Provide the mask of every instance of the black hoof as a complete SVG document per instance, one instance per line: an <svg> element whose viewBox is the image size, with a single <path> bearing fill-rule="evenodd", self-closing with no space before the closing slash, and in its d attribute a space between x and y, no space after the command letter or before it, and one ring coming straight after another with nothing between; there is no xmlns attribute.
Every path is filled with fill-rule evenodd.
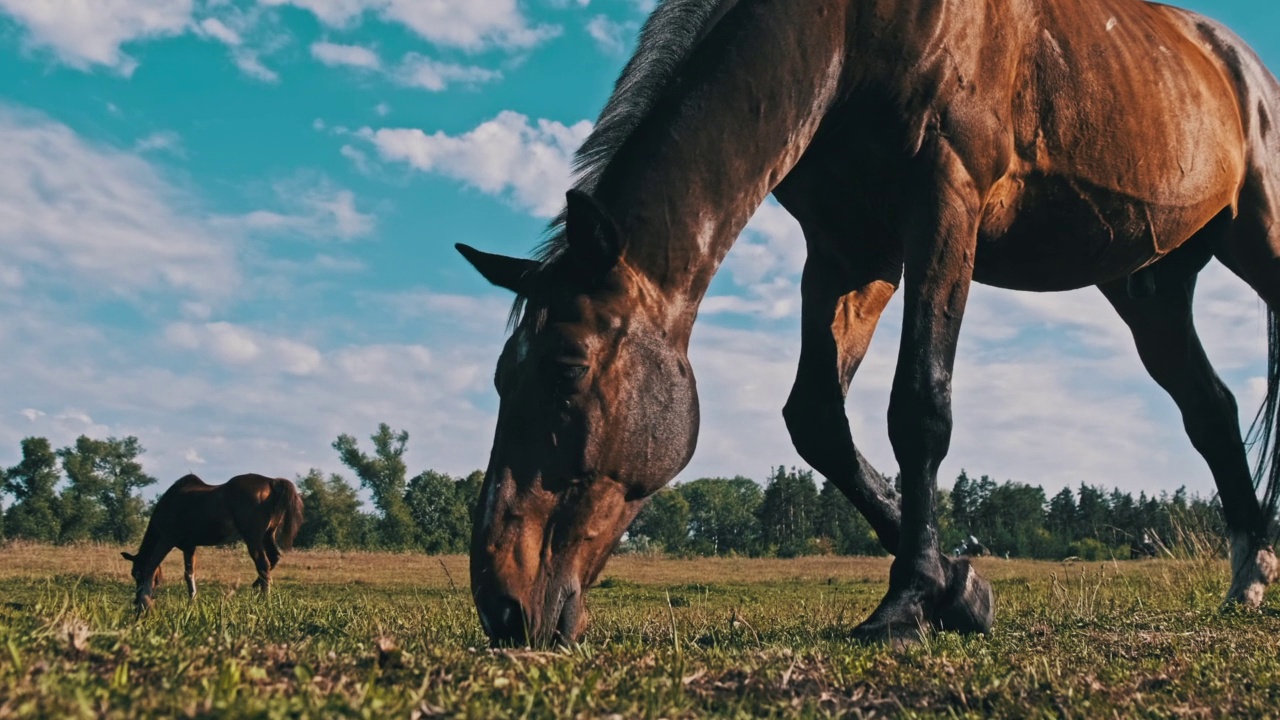
<svg viewBox="0 0 1280 720"><path fill-rule="evenodd" d="M967 560L960 560L953 564L948 586L936 609L933 624L934 628L941 631L951 631L963 634L988 634L994 624L994 595L990 583L979 575Z"/></svg>
<svg viewBox="0 0 1280 720"><path fill-rule="evenodd" d="M900 649L920 643L929 629L918 602L904 599L892 600L886 598L870 617L854 629L851 634L851 639L859 643L869 645L888 645L896 649Z"/></svg>

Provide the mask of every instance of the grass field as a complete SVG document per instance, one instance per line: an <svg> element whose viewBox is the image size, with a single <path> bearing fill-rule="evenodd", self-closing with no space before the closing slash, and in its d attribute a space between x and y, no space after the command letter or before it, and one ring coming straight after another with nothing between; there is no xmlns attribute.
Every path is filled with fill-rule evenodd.
<svg viewBox="0 0 1280 720"><path fill-rule="evenodd" d="M134 620L126 568L116 548L11 545L0 550L0 718L93 716L414 717L588 716L659 717L751 716L1280 717L1280 592L1273 591L1262 613L1221 613L1217 606L1225 587L1226 565L1205 560L1068 564L983 559L978 565L997 587L998 623L988 638L933 637L925 646L903 653L851 645L844 636L877 602L887 577L887 560L831 558L788 560L668 560L616 557L588 601L595 621L582 647L562 652L488 651L468 596L465 558L330 552L287 553L276 575L276 590L265 602L251 592L252 566L242 550L204 550L197 558L201 596L187 603L178 554L170 558L154 612Z"/></svg>

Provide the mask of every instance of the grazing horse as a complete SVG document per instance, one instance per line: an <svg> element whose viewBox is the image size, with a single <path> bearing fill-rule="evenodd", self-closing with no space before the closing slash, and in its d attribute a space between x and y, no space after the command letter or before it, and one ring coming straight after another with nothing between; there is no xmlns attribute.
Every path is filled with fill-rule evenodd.
<svg viewBox="0 0 1280 720"><path fill-rule="evenodd" d="M194 474L188 474L173 484L158 500L137 553L122 552L122 556L133 564L131 573L137 585L136 604L140 610L151 607L153 589L160 577L160 565L171 550L177 548L183 552L186 583L190 598L195 598L194 558L196 547L224 544L242 538L257 569L258 578L253 585L265 594L270 588L270 572L278 563L282 549L289 550L303 522L303 503L294 485L290 480L253 474L238 475L221 485L209 485Z"/></svg>
<svg viewBox="0 0 1280 720"><path fill-rule="evenodd" d="M934 521L937 470L948 449L952 429L951 388L956 345L971 281L1025 291L1060 291L1096 285L1130 328L1144 366L1179 406L1190 441L1205 459L1218 487L1232 546L1230 601L1256 607L1278 572L1270 537L1280 481L1273 427L1280 401L1280 145L1280 86L1253 52L1224 26L1192 12L1134 0L666 0L651 15L602 115L577 155L575 187L536 260L458 249L488 281L517 293L510 336L497 362L498 419L471 551L472 590L483 627L494 642L575 642L586 626L583 596L645 500L683 469L694 450L699 420L696 387L686 350L700 303L717 268L752 214L770 192L800 223L806 240L799 369L782 415L800 456L849 496L894 556L886 596L853 635L864 641L911 642L931 628L986 633L994 618L991 586L965 561L941 553ZM1270 309L1268 390L1254 439L1261 467L1251 472L1233 398L1209 364L1191 319L1196 275L1214 257L1254 288ZM886 303L901 288L904 318L887 426L902 480L900 498L858 452L843 408L846 394Z"/></svg>

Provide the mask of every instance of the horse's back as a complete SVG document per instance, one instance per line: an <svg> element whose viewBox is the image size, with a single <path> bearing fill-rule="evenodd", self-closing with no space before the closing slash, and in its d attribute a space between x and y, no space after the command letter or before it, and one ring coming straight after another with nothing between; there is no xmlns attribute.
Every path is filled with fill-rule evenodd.
<svg viewBox="0 0 1280 720"><path fill-rule="evenodd" d="M975 280L1014 289L1059 290L1081 287L1125 276L1179 247L1218 215L1236 209L1249 167L1251 144L1241 110L1239 84L1186 12L1137 0L1025 0L1036 8L1022 32L1024 44L1019 86L1012 97L1011 134L1015 149L1008 174L991 189L982 221ZM978 99L989 106L999 97Z"/></svg>

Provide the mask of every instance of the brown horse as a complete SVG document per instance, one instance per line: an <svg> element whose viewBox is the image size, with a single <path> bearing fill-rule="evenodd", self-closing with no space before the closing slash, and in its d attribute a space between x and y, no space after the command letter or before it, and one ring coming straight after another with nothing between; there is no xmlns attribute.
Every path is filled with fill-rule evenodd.
<svg viewBox="0 0 1280 720"><path fill-rule="evenodd" d="M644 501L683 469L695 448L699 405L687 349L699 305L718 266L757 207L770 192L802 225L809 253L803 280L800 368L783 415L799 454L849 496L895 556L886 597L853 636L870 641L911 641L928 627L985 633L993 621L992 589L967 563L941 554L934 522L936 474L952 435L951 382L957 340L971 281L1035 292L1097 286L1129 326L1146 369L1179 405L1188 434L1215 478L1231 535L1233 579L1227 599L1256 607L1278 571L1270 535L1280 482L1273 428L1280 401L1280 127L1280 88L1255 54L1225 27L1191 12L1135 0L665 0L653 14L594 131L579 152L577 184L537 261L459 249L487 280L518 293L513 332L496 365L500 411L472 546L473 593L484 629L495 642L575 641L586 626L583 596ZM1251 285L1271 309L1269 392L1259 417L1260 468L1251 474L1233 397L1211 368L1190 319L1197 273L1214 257ZM900 286L905 294L904 322L887 423L902 479L900 499L855 448L842 403L884 307Z"/></svg>
<svg viewBox="0 0 1280 720"><path fill-rule="evenodd" d="M254 586L265 594L270 588L270 572L278 563L282 549L289 550L303 522L303 504L294 484L287 479L251 474L235 476L222 485L209 485L193 474L188 474L173 484L158 500L137 554L121 553L132 565L131 573L137 585L136 604L140 610L151 607L153 589L160 578L160 565L171 550L177 548L183 552L187 589L191 598L195 598L194 557L196 547L225 544L239 538L244 540L258 573Z"/></svg>

